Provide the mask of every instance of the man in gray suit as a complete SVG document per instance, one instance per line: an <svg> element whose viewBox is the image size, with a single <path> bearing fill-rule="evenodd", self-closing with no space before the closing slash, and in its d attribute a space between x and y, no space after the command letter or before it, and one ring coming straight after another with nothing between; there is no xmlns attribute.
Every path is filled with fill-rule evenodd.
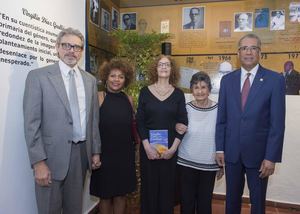
<svg viewBox="0 0 300 214"><path fill-rule="evenodd" d="M95 169L100 167L100 138L98 126L99 115L98 113L99 109L96 79L92 76L77 66L82 54L84 42L84 37L79 31L71 28L67 28L59 33L56 43L56 48L59 58L59 62L45 67L30 71L27 77L23 103L25 136L31 165L34 171L35 180L37 205L39 214L60 214L62 210L64 214L81 214L82 210L82 198L83 186L87 169Z"/></svg>

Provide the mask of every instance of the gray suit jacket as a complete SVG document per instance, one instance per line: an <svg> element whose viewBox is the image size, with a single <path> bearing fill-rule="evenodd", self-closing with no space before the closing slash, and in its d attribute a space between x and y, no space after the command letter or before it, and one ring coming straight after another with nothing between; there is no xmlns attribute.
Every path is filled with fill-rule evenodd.
<svg viewBox="0 0 300 214"><path fill-rule="evenodd" d="M58 180L63 180L68 172L72 141L72 117L67 94L59 67L58 63L34 70L30 71L27 77L24 95L23 105L24 117L24 127L25 135L30 161L32 165L44 159L50 169L52 178ZM81 70L85 90L86 102L86 118L87 122L86 133L86 145L87 155L89 162L89 166L91 169L91 158L92 154L100 153L100 137L98 125L99 117L99 108L96 79L85 71Z"/></svg>

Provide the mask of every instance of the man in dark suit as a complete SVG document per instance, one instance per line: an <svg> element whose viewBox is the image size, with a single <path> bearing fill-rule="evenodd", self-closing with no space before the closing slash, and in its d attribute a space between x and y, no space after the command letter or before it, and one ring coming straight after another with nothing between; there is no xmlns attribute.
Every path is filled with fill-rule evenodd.
<svg viewBox="0 0 300 214"><path fill-rule="evenodd" d="M192 7L194 8L191 8L189 13L190 21L190 22L184 25L183 24L183 29L203 29L204 27L203 12L203 8L196 7Z"/></svg>
<svg viewBox="0 0 300 214"><path fill-rule="evenodd" d="M100 167L100 138L98 126L98 115L99 109L96 79L92 76L78 67L78 62L81 58L84 44L84 37L79 31L71 28L68 28L61 31L58 36L56 43L56 48L59 58L59 62L45 67L30 71L26 80L23 105L25 138L27 144L30 162L34 171L37 205L39 214L82 214L82 195L84 182L87 168L94 169Z"/></svg>
<svg viewBox="0 0 300 214"><path fill-rule="evenodd" d="M285 78L286 88L286 95L299 95L300 91L300 75L298 71L294 70L294 65L292 61L287 61L284 65L284 72L283 74Z"/></svg>
<svg viewBox="0 0 300 214"><path fill-rule="evenodd" d="M265 213L265 202L268 179L268 177L274 173L276 162L281 162L284 132L285 128L285 85L283 76L275 72L262 67L259 63L261 47L261 40L254 34L247 34L241 38L238 44L238 57L241 64L241 68L224 76L221 81L221 86L219 95L218 112L216 130L216 157L217 161L220 166L225 166L226 176L226 214L240 214L242 198L246 174L250 197L252 214L261 214Z"/></svg>

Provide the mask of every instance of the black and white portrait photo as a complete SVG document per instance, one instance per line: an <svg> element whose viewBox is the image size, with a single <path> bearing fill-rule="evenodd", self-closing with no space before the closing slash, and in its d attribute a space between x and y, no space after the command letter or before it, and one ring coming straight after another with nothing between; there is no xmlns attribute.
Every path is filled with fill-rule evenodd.
<svg viewBox="0 0 300 214"><path fill-rule="evenodd" d="M90 0L90 6L89 10L90 16L90 20L91 22L99 27L100 13L100 4L99 0Z"/></svg>
<svg viewBox="0 0 300 214"><path fill-rule="evenodd" d="M110 29L110 13L104 9L102 7L101 16L101 29L103 29L103 30L108 32Z"/></svg>
<svg viewBox="0 0 300 214"><path fill-rule="evenodd" d="M289 5L289 18L290 22L295 23L300 23L300 2L291 2Z"/></svg>
<svg viewBox="0 0 300 214"><path fill-rule="evenodd" d="M284 30L285 28L285 11L283 10L273 10L272 12L271 10L271 15L270 30L275 31L280 30Z"/></svg>
<svg viewBox="0 0 300 214"><path fill-rule="evenodd" d="M111 15L112 23L111 25L112 29L118 29L119 25L119 13L116 9L112 7L112 10Z"/></svg>
<svg viewBox="0 0 300 214"><path fill-rule="evenodd" d="M138 15L134 12L130 12L132 13L122 13L121 16L121 25L123 30L136 30L136 26L137 22L136 24L137 17L136 16Z"/></svg>
<svg viewBox="0 0 300 214"><path fill-rule="evenodd" d="M247 32L252 31L253 27L253 21L252 23L253 13L249 12L239 12L234 14L235 23L235 27L234 32Z"/></svg>
<svg viewBox="0 0 300 214"><path fill-rule="evenodd" d="M198 7L194 6L196 7L184 7L182 13L182 29L185 30L197 30L204 29L204 12L205 8L203 7Z"/></svg>

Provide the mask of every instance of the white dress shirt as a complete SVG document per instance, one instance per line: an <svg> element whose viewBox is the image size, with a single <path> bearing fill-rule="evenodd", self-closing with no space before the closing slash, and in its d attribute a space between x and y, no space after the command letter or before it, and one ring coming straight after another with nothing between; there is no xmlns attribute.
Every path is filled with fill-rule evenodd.
<svg viewBox="0 0 300 214"><path fill-rule="evenodd" d="M77 91L78 100L79 106L80 115L80 119L82 131L82 135L80 141L82 141L86 140L86 105L85 92L84 85L81 73L77 65L72 68L68 66L61 60L59 60L59 65L63 80L67 94L67 95L69 99L69 81L70 77L69 73L70 69L75 71L74 75Z"/></svg>
<svg viewBox="0 0 300 214"><path fill-rule="evenodd" d="M250 73L249 79L250 81L250 87L251 87L254 80L254 79L259 67L259 64L257 64L254 68L249 71L248 71L242 67L241 68L241 78L240 91L242 91L242 88L247 77L247 73Z"/></svg>

